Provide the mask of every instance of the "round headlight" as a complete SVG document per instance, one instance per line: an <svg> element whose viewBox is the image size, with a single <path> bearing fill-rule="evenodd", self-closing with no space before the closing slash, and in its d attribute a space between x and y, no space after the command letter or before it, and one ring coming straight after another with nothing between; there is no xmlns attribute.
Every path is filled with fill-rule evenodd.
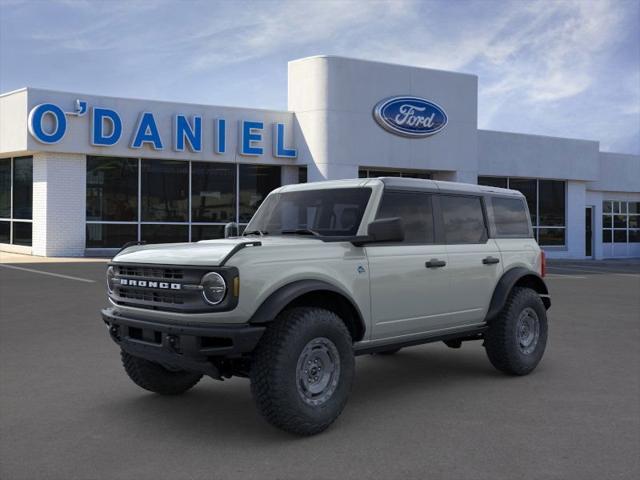
<svg viewBox="0 0 640 480"><path fill-rule="evenodd" d="M107 284L108 292L113 294L113 290L115 273L113 266L109 266L106 273Z"/></svg>
<svg viewBox="0 0 640 480"><path fill-rule="evenodd" d="M210 305L217 305L224 299L227 289L226 283L223 277L219 274L215 272L210 272L203 276L201 283L203 287L203 297Z"/></svg>

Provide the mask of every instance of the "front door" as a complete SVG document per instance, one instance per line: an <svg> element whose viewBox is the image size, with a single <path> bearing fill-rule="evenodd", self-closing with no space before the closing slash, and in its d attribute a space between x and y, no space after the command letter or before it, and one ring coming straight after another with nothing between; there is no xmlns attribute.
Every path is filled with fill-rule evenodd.
<svg viewBox="0 0 640 480"><path fill-rule="evenodd" d="M592 205L585 208L585 257L593 257L593 209Z"/></svg>
<svg viewBox="0 0 640 480"><path fill-rule="evenodd" d="M372 340L385 338L408 339L413 335L442 328L448 323L447 307L450 285L450 279L448 271L448 258L445 245L435 245L434 220L431 194L418 192L396 191L384 191L377 218L387 218L400 217L403 221L405 232L405 242L384 244L371 244L366 246L366 254L369 260L372 317L373 323Z"/></svg>

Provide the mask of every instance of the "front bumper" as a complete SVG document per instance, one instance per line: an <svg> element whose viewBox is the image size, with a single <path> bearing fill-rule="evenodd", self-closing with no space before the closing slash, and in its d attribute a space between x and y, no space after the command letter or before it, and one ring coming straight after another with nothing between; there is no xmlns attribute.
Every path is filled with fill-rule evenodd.
<svg viewBox="0 0 640 480"><path fill-rule="evenodd" d="M224 325L190 326L175 324L160 323L123 316L114 308L104 308L101 313L112 339L126 352L134 356L143 358L172 368L203 373L219 379L220 375L215 360L226 358L240 358L244 354L253 351L265 330L265 326L241 325L236 326Z"/></svg>

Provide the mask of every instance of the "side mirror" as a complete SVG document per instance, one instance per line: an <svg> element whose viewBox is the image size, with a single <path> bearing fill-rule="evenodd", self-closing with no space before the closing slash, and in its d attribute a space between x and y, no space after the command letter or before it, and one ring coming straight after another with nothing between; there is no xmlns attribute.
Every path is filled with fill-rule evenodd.
<svg viewBox="0 0 640 480"><path fill-rule="evenodd" d="M372 222L368 226L368 236L359 243L363 244L370 243L395 242L401 242L405 239L403 223L399 217L392 218L388 218L378 219Z"/></svg>
<svg viewBox="0 0 640 480"><path fill-rule="evenodd" d="M235 237L237 237L239 233L239 227L237 223L233 222L230 222L225 225L224 230L224 238Z"/></svg>

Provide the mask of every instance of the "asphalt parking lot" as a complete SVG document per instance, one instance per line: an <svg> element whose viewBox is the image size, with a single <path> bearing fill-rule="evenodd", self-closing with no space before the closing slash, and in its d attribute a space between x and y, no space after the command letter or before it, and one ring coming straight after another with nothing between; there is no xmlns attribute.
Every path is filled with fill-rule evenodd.
<svg viewBox="0 0 640 480"><path fill-rule="evenodd" d="M207 379L182 397L166 398L143 391L130 382L120 365L118 351L100 320L99 310L105 303L104 280L105 262L0 264L0 479L29 479L287 479L440 478L463 479L640 479L640 260L600 262L556 262L550 267L548 281L553 299L549 343L545 358L533 374L521 378L505 377L491 367L479 342L466 343L457 351L438 343L404 350L392 357L366 356L357 358L356 384L344 413L329 431L313 438L296 438L268 426L255 411L246 379L233 379L222 383Z"/></svg>

